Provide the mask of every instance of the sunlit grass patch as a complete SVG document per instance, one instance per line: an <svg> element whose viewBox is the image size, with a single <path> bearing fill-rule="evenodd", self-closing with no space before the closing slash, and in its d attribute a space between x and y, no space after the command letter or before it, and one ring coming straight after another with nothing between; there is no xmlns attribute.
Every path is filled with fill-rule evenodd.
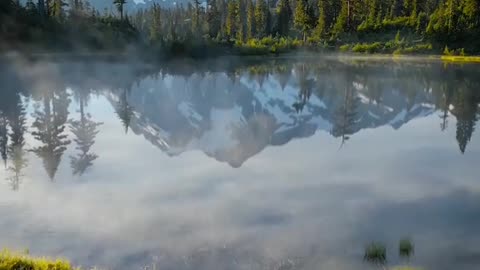
<svg viewBox="0 0 480 270"><path fill-rule="evenodd" d="M79 270L79 268L75 268L71 266L69 262L65 260L44 258L33 258L28 255L9 251L10 250L4 250L0 252L0 270Z"/></svg>
<svg viewBox="0 0 480 270"><path fill-rule="evenodd" d="M447 55L443 55L442 57L441 55L441 60L445 61L454 62L480 62L480 56L459 56Z"/></svg>

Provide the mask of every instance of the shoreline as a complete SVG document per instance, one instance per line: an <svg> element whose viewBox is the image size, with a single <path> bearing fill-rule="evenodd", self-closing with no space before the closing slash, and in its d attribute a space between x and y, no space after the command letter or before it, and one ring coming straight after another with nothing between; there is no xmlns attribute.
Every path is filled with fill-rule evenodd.
<svg viewBox="0 0 480 270"><path fill-rule="evenodd" d="M366 53L354 53L337 51L333 50L328 52L322 51L313 51L300 49L276 54L272 53L264 54L260 55L256 54L227 54L211 56L207 55L203 57L196 57L185 55L178 56L165 59L159 58L155 60L145 58L145 54L139 51L121 52L69 52L65 51L55 52L32 52L10 51L0 52L0 60L14 59L20 57L30 60L40 60L44 59L67 60L76 59L85 60L92 59L96 60L113 61L122 61L126 60L138 62L167 62L183 60L189 61L204 60L212 60L226 58L241 60L256 59L260 58L271 59L294 58L311 58L312 56L332 60L341 60L378 61L387 60L398 61L431 61L449 63L465 64L472 63L480 63L480 56L458 56L434 54L410 54Z"/></svg>

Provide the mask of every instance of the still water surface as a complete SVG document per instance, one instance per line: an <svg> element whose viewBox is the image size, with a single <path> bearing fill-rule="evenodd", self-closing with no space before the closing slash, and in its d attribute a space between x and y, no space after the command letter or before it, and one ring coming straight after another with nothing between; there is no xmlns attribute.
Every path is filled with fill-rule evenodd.
<svg viewBox="0 0 480 270"><path fill-rule="evenodd" d="M398 241L406 236L416 244L410 264L428 269L478 269L480 262L480 135L474 130L480 115L480 67L476 65L446 65L434 62L353 61L311 58L307 59L263 59L240 63L233 61L171 64L155 67L136 63L65 61L10 61L0 64L0 151L4 166L0 166L0 246L15 249L27 248L34 254L65 257L82 266L98 266L105 269L139 269L148 265L165 269L372 269L363 259L364 247L372 241L386 244L388 266L402 264L398 254Z"/></svg>

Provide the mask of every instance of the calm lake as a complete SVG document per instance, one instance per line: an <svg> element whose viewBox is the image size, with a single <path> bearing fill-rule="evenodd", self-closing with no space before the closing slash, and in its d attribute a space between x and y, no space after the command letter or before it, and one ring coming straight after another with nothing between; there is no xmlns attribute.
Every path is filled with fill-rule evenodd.
<svg viewBox="0 0 480 270"><path fill-rule="evenodd" d="M296 58L249 59L241 62L234 59L199 62L180 62L154 66L136 62L63 60L30 62L18 59L2 60L0 67L0 153L3 160L0 167L0 246L16 250L29 249L31 254L64 257L85 268L95 266L101 269L193 269L197 270L250 269L286 270L291 269L370 269L377 267L364 261L365 246L373 242L385 244L388 266L407 264L434 270L478 269L480 265L480 133L475 130L480 114L480 65L469 64L461 65L419 60L405 61L304 57ZM399 240L409 238L416 248L408 260L399 256Z"/></svg>

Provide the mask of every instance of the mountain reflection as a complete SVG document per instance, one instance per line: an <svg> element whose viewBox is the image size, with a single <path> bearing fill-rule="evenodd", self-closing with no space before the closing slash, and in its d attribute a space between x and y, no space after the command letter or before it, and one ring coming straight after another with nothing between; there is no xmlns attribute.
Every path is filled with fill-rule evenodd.
<svg viewBox="0 0 480 270"><path fill-rule="evenodd" d="M282 145L295 138L310 136L319 130L327 131L344 145L354 134L365 128L374 128L388 125L396 129L413 119L430 115L438 111L440 118L440 130L446 130L449 116L454 115L457 121L457 140L462 154L472 136L477 118L480 94L475 90L479 83L473 70L455 66L444 66L434 63L421 65L415 64L367 63L343 63L334 61L315 63L292 63L279 61L269 64L240 67L233 72L212 71L207 75L200 72L178 75L174 73L166 73L160 78L153 76L147 77L131 90L128 103L136 109L131 127L134 132L144 137L169 155L177 155L186 151L196 149L236 167L269 145ZM114 100L122 100L122 96L117 96Z"/></svg>
<svg viewBox="0 0 480 270"><path fill-rule="evenodd" d="M474 132L479 113L480 91L480 70L471 66L445 66L439 63L345 62L334 60L305 60L301 61L275 60L236 64L215 65L210 63L192 64L166 64L160 68L116 63L85 63L77 62L7 64L0 65L0 78L3 83L0 102L0 154L8 174L7 179L14 190L18 189L27 161L25 135L28 131L34 138L31 150L41 160L49 178L53 181L64 154L73 140L74 154L70 154L70 166L74 175L83 175L100 155L91 151L96 137L101 130L101 122L97 121L95 113L88 113L89 100L104 96L109 101L123 127L125 134L130 129L172 157L191 150L200 150L207 155L236 167L268 146L285 144L293 139L311 136L318 131L324 131L337 138L342 147L361 130L387 126L397 129L413 119L438 114L439 132L454 127L460 152L465 153ZM33 111L27 115L26 107L33 100ZM70 106L73 97L76 106ZM27 129L27 122L31 123L31 128ZM455 126L448 126L453 121Z"/></svg>

